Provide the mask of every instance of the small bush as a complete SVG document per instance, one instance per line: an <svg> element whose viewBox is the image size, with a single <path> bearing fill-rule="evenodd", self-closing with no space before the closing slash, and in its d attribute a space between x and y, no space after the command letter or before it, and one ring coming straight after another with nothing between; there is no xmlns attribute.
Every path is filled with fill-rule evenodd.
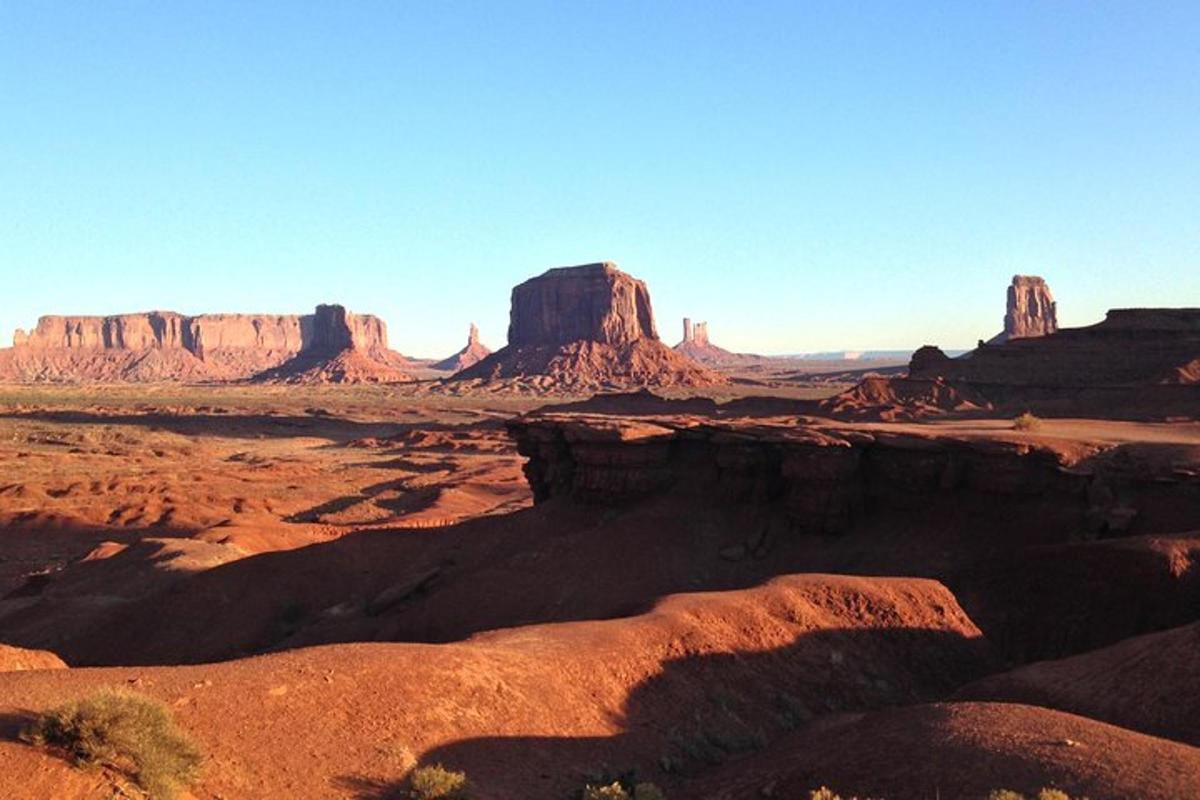
<svg viewBox="0 0 1200 800"><path fill-rule="evenodd" d="M68 703L43 713L22 732L22 738L35 745L52 747L67 752L77 764L102 766L125 773L155 800L169 800L197 777L203 757L195 743L176 726L167 707L151 698L128 691L108 689L80 700Z"/></svg>
<svg viewBox="0 0 1200 800"><path fill-rule="evenodd" d="M1029 412L1026 412L1016 417L1013 421L1013 426L1015 430L1026 431L1032 431L1041 427L1042 423L1041 419Z"/></svg>
<svg viewBox="0 0 1200 800"><path fill-rule="evenodd" d="M631 800L630 795L619 782L614 782L610 784L597 786L589 784L584 787L581 796L581 800Z"/></svg>
<svg viewBox="0 0 1200 800"><path fill-rule="evenodd" d="M666 800L665 794L653 783L639 783L633 788L632 795L619 781L615 781L610 784L604 785L586 785L581 794L582 800Z"/></svg>
<svg viewBox="0 0 1200 800"><path fill-rule="evenodd" d="M825 786L810 792L809 800L841 800L840 796Z"/></svg>
<svg viewBox="0 0 1200 800"><path fill-rule="evenodd" d="M441 764L419 767L413 770L409 777L410 788L410 797L414 800L469 800L470 796L468 779L465 773L445 769Z"/></svg>
<svg viewBox="0 0 1200 800"><path fill-rule="evenodd" d="M1060 790L1051 788L1042 788L1037 795L1037 800L1071 800L1068 794Z"/></svg>

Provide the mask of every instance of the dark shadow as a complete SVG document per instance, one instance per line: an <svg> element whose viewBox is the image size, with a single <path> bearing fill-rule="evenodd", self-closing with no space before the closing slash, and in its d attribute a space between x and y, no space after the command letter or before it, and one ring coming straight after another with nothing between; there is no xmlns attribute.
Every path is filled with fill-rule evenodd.
<svg viewBox="0 0 1200 800"><path fill-rule="evenodd" d="M38 719L38 715L34 711L24 710L15 710L0 714L0 740L24 743L21 737L22 732Z"/></svg>
<svg viewBox="0 0 1200 800"><path fill-rule="evenodd" d="M29 420L73 426L88 425L138 426L152 430L162 430L186 436L217 436L231 438L291 438L301 436L327 439L339 446L362 440L381 440L385 442L416 432L438 432L463 433L485 429L502 429L502 423L495 420L477 420L459 424L426 422L366 422L326 415L304 415L228 413L171 414L158 412L110 414L70 410L36 410L0 412L0 419Z"/></svg>
<svg viewBox="0 0 1200 800"><path fill-rule="evenodd" d="M791 644L764 651L743 651L684 656L655 663L656 641L648 641L646 653L611 654L611 661L594 665L599 676L616 669L650 673L651 677L631 689L614 720L621 731L612 736L504 737L467 738L422 753L420 761L464 772L491 796L523 796L571 798L588 783L651 781L672 797L689 797L687 782L726 762L764 750L780 738L831 717L938 700L995 668L987 643L952 630L916 627L866 627L799 631ZM365 798L399 797L404 789L403 775L392 781L361 781ZM599 702L587 691L576 693L560 683L555 687L563 702ZM852 590L843 598L849 603L868 602ZM713 634L696 631L698 642L717 642ZM590 718L596 708L579 709ZM688 631L676 631L667 635L686 636Z"/></svg>
<svg viewBox="0 0 1200 800"><path fill-rule="evenodd" d="M334 787L341 791L350 793L354 800L407 800L409 796L402 783L393 781L377 779L356 775L335 778L332 782Z"/></svg>

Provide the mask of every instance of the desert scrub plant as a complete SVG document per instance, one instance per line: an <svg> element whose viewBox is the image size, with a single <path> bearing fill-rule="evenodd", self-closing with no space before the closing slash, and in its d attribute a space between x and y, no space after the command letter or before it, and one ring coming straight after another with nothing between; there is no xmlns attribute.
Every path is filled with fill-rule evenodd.
<svg viewBox="0 0 1200 800"><path fill-rule="evenodd" d="M414 769L409 776L410 791L409 796L414 800L470 800L470 785L465 773L445 769L441 764L429 766L421 766Z"/></svg>
<svg viewBox="0 0 1200 800"><path fill-rule="evenodd" d="M1044 787L1036 795L1035 800L1071 800L1070 795L1063 791L1058 789L1048 787ZM1007 789L998 789L991 792L988 796L988 800L1027 800L1025 795L1015 791ZM1076 800L1089 800L1085 797L1081 797Z"/></svg>
<svg viewBox="0 0 1200 800"><path fill-rule="evenodd" d="M610 784L604 785L586 785L581 794L581 800L666 800L665 794L653 783L640 783L635 785L631 792L617 780Z"/></svg>
<svg viewBox="0 0 1200 800"><path fill-rule="evenodd" d="M1021 431L1031 431L1036 430L1041 427L1042 423L1041 419L1029 412L1026 412L1013 419L1013 429Z"/></svg>
<svg viewBox="0 0 1200 800"><path fill-rule="evenodd" d="M104 767L125 774L155 800L170 800L196 779L203 759L202 753L192 739L175 725L168 708L157 700L125 690L105 689L87 697L70 702L42 713L22 731L21 738L30 743L63 751L79 765Z"/></svg>

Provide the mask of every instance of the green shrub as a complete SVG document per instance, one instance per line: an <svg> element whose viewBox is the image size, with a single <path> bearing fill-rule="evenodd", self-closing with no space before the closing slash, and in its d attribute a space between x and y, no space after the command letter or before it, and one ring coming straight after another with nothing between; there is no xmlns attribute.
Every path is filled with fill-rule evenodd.
<svg viewBox="0 0 1200 800"><path fill-rule="evenodd" d="M1041 419L1029 412L1025 412L1014 419L1013 424L1014 429L1022 431L1032 431L1041 427L1042 423Z"/></svg>
<svg viewBox="0 0 1200 800"><path fill-rule="evenodd" d="M167 707L154 699L124 690L105 689L85 698L67 703L43 713L22 732L22 738L33 744L59 749L70 755L77 764L103 766L126 774L156 800L172 800L179 790L196 780L203 757L195 743L176 726Z"/></svg>
<svg viewBox="0 0 1200 800"><path fill-rule="evenodd" d="M466 774L445 769L441 764L432 766L416 767L409 776L410 796L414 800L470 800L470 787Z"/></svg>

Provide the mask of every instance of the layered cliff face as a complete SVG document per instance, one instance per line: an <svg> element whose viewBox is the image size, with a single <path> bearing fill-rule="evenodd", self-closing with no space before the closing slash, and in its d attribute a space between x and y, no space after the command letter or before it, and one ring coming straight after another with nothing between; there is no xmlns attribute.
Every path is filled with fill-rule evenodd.
<svg viewBox="0 0 1200 800"><path fill-rule="evenodd" d="M577 391L644 386L702 386L726 383L727 379L675 353L658 339L647 285L606 262L552 269L513 288L508 345L452 378L458 387L472 381L486 388L538 392Z"/></svg>
<svg viewBox="0 0 1200 800"><path fill-rule="evenodd" d="M1056 304L1045 280L1038 276L1015 275L1007 291L1007 302L1003 331L988 342L998 344L1014 339L1044 336L1058 331Z"/></svg>
<svg viewBox="0 0 1200 800"><path fill-rule="evenodd" d="M526 473L537 503L653 508L663 519L688 519L708 532L710 544L730 560L769 559L789 548L801 548L805 571L919 575L945 580L975 620L1013 656L1046 657L1066 654L1165 625L1188 622L1180 597L1196 597L1185 556L1162 556L1141 535L1185 536L1200 516L1200 449L1185 431L1179 443L1120 443L1128 428L1112 439L1073 440L1030 436L987 428L960 432L940 427L703 418L678 415L641 418L547 413L515 419L507 425L527 461ZM1120 591L1105 584L1118 580Z"/></svg>
<svg viewBox="0 0 1200 800"><path fill-rule="evenodd" d="M543 345L564 346L583 339L619 347L643 339L658 340L648 289L645 283L622 272L612 263L604 262L573 267L555 268L513 288L508 342L510 346Z"/></svg>
<svg viewBox="0 0 1200 800"><path fill-rule="evenodd" d="M395 354L388 350L385 323L371 315L355 315L336 305L321 305L310 315L215 314L186 316L173 312L154 312L96 317L43 316L31 332L16 331L12 350L0 352L0 380L70 381L238 380L252 378L267 370L278 369L299 356L334 356L345 351L361 352L369 359L394 360Z"/></svg>

